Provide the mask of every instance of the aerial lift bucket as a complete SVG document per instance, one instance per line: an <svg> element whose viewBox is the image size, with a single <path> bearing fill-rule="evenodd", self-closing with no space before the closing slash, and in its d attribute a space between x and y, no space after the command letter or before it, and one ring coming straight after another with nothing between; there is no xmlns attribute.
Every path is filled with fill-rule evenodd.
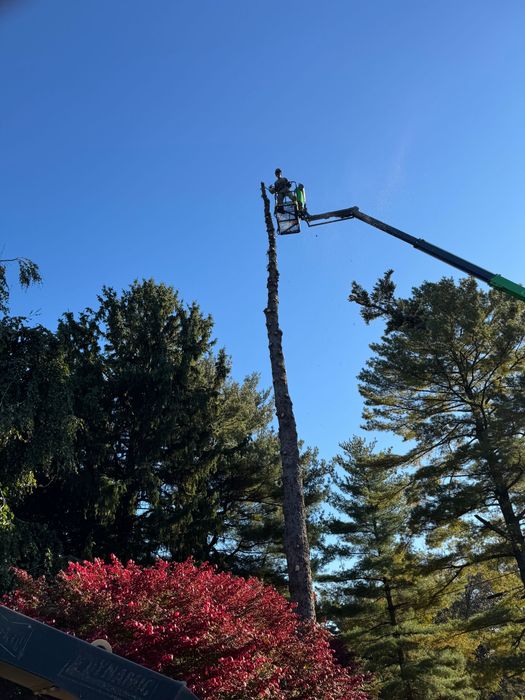
<svg viewBox="0 0 525 700"><path fill-rule="evenodd" d="M300 233L300 223L296 206L293 202L286 202L275 208L275 215L279 234L284 235Z"/></svg>
<svg viewBox="0 0 525 700"><path fill-rule="evenodd" d="M274 214L277 224L278 233L281 235L295 234L300 233L300 219L296 200L295 202L296 195L291 193L296 192L297 186L295 181L288 181L290 190L281 198L272 185L269 189L274 196Z"/></svg>

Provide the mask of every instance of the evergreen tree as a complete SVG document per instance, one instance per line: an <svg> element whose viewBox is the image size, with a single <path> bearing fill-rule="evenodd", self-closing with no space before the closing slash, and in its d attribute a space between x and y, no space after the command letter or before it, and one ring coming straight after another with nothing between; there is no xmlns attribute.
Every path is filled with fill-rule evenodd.
<svg viewBox="0 0 525 700"><path fill-rule="evenodd" d="M334 459L334 480L337 490L332 497L332 504L341 515L330 522L330 532L338 537L337 543L331 547L331 555L342 558L343 563L340 572L327 575L323 579L332 582L331 596L336 602L328 611L352 649L361 655L376 678L379 697L412 700L437 700L441 698L475 698L476 694L470 685L463 656L446 644L434 645L435 628L432 617L432 602L438 583L422 576L422 558L415 548L407 528L410 510L406 497L407 478L397 475L395 467L388 467L388 454L373 455L373 447L355 437L351 442L342 443L343 454Z"/></svg>
<svg viewBox="0 0 525 700"><path fill-rule="evenodd" d="M66 559L118 556L148 563L158 556L182 560L191 555L199 561L209 560L244 574L253 573L282 582L282 489L277 435L269 428L273 410L267 391L259 391L255 374L239 384L229 378L229 361L224 352L214 348L211 319L203 315L195 304L187 308L171 288L150 282L136 283L121 295L105 288L95 310L88 309L77 317L67 313L59 325L56 343L66 362L73 411L77 422L73 458L74 471L52 480L42 478L37 491L18 502L15 513L19 522L29 521L47 530L55 551ZM313 511L322 495L323 465L307 450L302 457L309 490L309 505ZM60 518L56 518L56 504L60 502ZM21 564L34 571L25 560Z"/></svg>
<svg viewBox="0 0 525 700"><path fill-rule="evenodd" d="M50 483L71 473L74 463L73 443L76 426L69 389L69 373L63 352L55 336L41 326L31 327L21 318L6 317L0 319L0 533L0 553L2 564L0 568L0 587L5 589L10 580L9 566L15 561L21 565L31 565L31 570L38 574L49 571L59 545L48 527L35 521L31 513L22 518L16 516L23 500L33 494L39 484ZM57 518L59 505L55 501L52 505L52 518Z"/></svg>
<svg viewBox="0 0 525 700"><path fill-rule="evenodd" d="M70 399L68 370L61 348L54 335L41 326L31 326L25 318L8 316L10 290L7 273L9 265L15 264L18 268L18 282L23 289L42 281L38 266L27 258L0 259L0 536L0 590L9 587L11 579L10 565L15 562L28 567L37 575L51 571L60 545L47 526L35 523L31 517L22 520L15 517L15 512L21 501L43 481L49 482L71 469L73 464L73 440L76 427Z"/></svg>
<svg viewBox="0 0 525 700"><path fill-rule="evenodd" d="M416 476L423 502L415 514L421 523L454 527L458 521L478 525L491 556L495 547L501 557L513 556L525 588L525 541L521 527L525 512L524 474L525 448L525 413L519 409L524 399L519 395L525 367L525 305L497 292L482 293L471 279L462 280L457 286L448 278L436 284L426 283L414 291L410 299L396 301L391 293L390 304L382 304L389 325L381 342L371 345L374 354L360 375L360 389L366 403L365 415L368 429L389 430L416 444L405 457L406 461L422 460ZM368 318L377 311L377 294L370 296L355 287L352 299L363 305L363 314Z"/></svg>
<svg viewBox="0 0 525 700"><path fill-rule="evenodd" d="M245 575L253 575L269 580L280 587L286 576L285 558L283 547L283 488L278 436L268 426L272 419L273 405L266 400L268 394L257 392L257 375L252 375L242 385L229 381L224 385L217 424L223 436L224 446L217 469L208 482L208 502L215 498L216 514L210 531L208 560L216 562L228 570ZM301 470L303 474L309 538L316 545L321 535L316 512L325 495L326 465L318 459L316 451L306 449L300 453Z"/></svg>
<svg viewBox="0 0 525 700"><path fill-rule="evenodd" d="M499 640L483 666L496 673L523 679L523 590L525 586L525 543L522 526L525 510L524 469L525 456L523 395L525 360L525 305L497 292L483 293L470 278L455 284L450 278L414 289L409 299L396 299L389 273L370 294L355 284L350 298L360 304L366 321L382 316L387 322L382 342L371 345L374 354L360 375L362 393L366 403L365 415L368 429L389 430L412 443L406 454L391 458L396 463L417 465L411 476L412 499L419 501L411 516L413 530L426 533L427 544L441 555L432 565L452 572L493 560L499 571L519 576L521 596L509 593L501 604L468 620L467 632L486 630Z"/></svg>
<svg viewBox="0 0 525 700"><path fill-rule="evenodd" d="M59 500L63 503L60 527L66 553L79 557L106 556L114 552L125 558L146 559L160 553L185 556L191 552L198 557L206 545L206 524L198 514L204 498L204 484L216 465L218 452L213 426L218 407L219 391L228 371L227 360L223 352L212 356L211 319L202 316L196 304L186 309L171 288L149 282L135 284L120 297L112 289L103 289L98 310L87 310L76 319L68 313L59 325L58 334L70 367L75 413L81 423L76 446L76 472L71 479L52 483L24 505L27 510L48 517L50 503Z"/></svg>

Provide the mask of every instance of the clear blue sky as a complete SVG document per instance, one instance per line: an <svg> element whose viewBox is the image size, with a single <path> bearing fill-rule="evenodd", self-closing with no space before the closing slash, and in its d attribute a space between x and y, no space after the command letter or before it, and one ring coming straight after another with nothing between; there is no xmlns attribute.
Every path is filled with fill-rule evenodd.
<svg viewBox="0 0 525 700"><path fill-rule="evenodd" d="M275 166L306 185L311 212L353 205L517 281L525 281L523 266L525 247L525 6L522 0L360 1L258 3L245 0L204 0L194 3L165 0L16 0L0 4L0 257L28 256L40 264L45 284L27 294L15 292L13 312L40 309L40 321L53 328L62 312L92 306L103 284L121 289L137 278L154 278L177 287L186 301L196 300L215 318L217 339L232 356L235 378L258 370L264 387L271 384L264 323L266 242L259 189L261 178L270 183ZM301 437L328 457L337 452L337 444L359 430L361 405L354 378L369 354L368 343L380 335L380 324L367 328L346 299L353 279L369 286L390 266L403 294L426 279L435 281L448 272L444 266L358 222L347 222L280 239L281 314L290 386Z"/></svg>

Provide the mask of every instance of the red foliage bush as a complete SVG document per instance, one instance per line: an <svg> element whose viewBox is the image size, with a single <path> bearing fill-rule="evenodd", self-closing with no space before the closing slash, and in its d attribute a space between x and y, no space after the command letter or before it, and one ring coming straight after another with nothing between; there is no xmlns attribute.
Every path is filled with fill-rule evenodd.
<svg viewBox="0 0 525 700"><path fill-rule="evenodd" d="M254 579L246 580L224 573L218 573L209 565L196 566L190 561L180 564L171 564L161 561L151 568L143 568L130 561L125 567L114 557L109 565L97 559L94 563L71 564L53 580L34 579L24 572L17 571L19 589L3 599L7 606L89 641L99 638L107 638L116 653L174 678L185 680L192 691L203 700L243 700L267 698L274 700L364 700L363 676L338 664L330 647L330 634L318 625L302 625L290 604L273 589Z"/></svg>

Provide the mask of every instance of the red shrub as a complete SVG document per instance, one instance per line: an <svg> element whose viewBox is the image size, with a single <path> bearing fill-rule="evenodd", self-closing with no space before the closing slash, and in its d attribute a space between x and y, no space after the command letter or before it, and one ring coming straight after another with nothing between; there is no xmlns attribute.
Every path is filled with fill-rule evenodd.
<svg viewBox="0 0 525 700"><path fill-rule="evenodd" d="M291 605L273 589L254 579L246 580L216 571L209 565L196 566L190 561L180 564L170 564L160 561L152 568L142 568L130 561L125 567L114 557L109 565L97 560L93 563L71 564L53 580L33 579L24 572L18 571L19 588L4 599L4 603L12 608L84 639L106 638L112 645L114 652L174 678L185 680L196 695L203 700L245 700L267 698L274 700L364 700L363 677L338 665L329 644L330 635L318 625L302 626Z"/></svg>

